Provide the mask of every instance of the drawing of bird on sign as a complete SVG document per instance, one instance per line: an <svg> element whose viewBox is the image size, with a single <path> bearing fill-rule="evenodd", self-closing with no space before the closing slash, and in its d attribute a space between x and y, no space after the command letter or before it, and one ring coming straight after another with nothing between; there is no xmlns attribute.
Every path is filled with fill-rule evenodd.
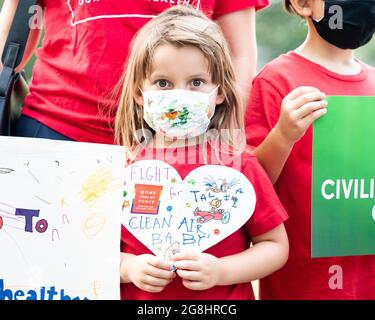
<svg viewBox="0 0 375 320"><path fill-rule="evenodd" d="M226 193L234 186L240 183L240 181L236 178L232 179L229 183L225 178L223 179L216 179L212 176L208 176L208 177L204 179L204 186L206 187L206 191L211 191L215 193Z"/></svg>

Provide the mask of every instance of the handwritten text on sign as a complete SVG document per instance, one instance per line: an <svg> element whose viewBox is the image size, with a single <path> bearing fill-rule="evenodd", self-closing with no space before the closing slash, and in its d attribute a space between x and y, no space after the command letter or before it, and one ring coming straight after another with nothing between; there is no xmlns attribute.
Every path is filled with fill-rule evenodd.
<svg viewBox="0 0 375 320"><path fill-rule="evenodd" d="M210 165L203 166L193 170L183 181L175 169L167 163L156 160L138 161L127 168L125 182L125 198L123 208L123 224L132 234L155 254L161 256L168 261L173 254L189 249L194 249L201 252L221 241L244 225L250 218L254 210L256 201L254 189L246 177L241 173L229 167Z"/></svg>

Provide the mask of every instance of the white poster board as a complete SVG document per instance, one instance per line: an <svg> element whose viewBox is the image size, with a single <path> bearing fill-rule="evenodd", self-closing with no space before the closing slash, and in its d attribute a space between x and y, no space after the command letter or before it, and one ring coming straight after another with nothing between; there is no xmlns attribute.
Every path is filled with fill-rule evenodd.
<svg viewBox="0 0 375 320"><path fill-rule="evenodd" d="M26 300L97 299L119 299L120 295L119 281L121 213L123 200L122 195L125 159L122 147L106 145L24 138L0 137L0 299Z"/></svg>

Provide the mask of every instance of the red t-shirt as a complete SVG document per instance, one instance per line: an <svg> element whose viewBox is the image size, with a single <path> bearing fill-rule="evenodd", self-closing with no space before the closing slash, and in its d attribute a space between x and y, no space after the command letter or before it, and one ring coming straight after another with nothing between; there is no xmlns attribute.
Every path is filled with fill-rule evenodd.
<svg viewBox="0 0 375 320"><path fill-rule="evenodd" d="M255 7L259 9L268 5L268 0L180 0L157 1L143 0L108 0L104 1L84 0L40 0L45 9L45 36L41 47L37 52L38 59L35 65L32 82L30 88L30 93L25 102L24 114L37 120L64 135L78 141L102 143L113 143L113 132L111 125L114 119L114 111L110 115L104 106L115 102L110 99L110 92L119 81L122 72L128 55L129 45L135 33L154 16L160 13L166 9L179 3L190 4L202 10L213 19L223 15L250 7Z"/></svg>
<svg viewBox="0 0 375 320"><path fill-rule="evenodd" d="M311 197L312 143L312 127L310 127L302 139L296 143L289 157L275 186L278 195L291 218L285 223L290 243L290 254L288 262L282 269L261 281L261 298L266 299L375 299L375 256L369 256L328 258L311 258ZM375 69L361 63L362 69L361 74L350 76L338 75L292 52L278 58L266 66L254 80L250 101L246 116L246 124L248 143L253 146L258 146L264 139L277 122L283 97L299 86L312 86L317 88L328 95L342 95L375 96ZM331 289L329 285L330 278L336 274L329 271L330 267L335 265L341 266L343 273L343 289Z"/></svg>
<svg viewBox="0 0 375 320"><path fill-rule="evenodd" d="M254 213L247 223L240 229L219 243L204 251L217 257L222 257L239 253L249 248L251 238L265 233L273 229L282 223L287 219L287 215L283 207L277 197L272 185L263 169L253 154L243 154L241 157L241 171L249 180L253 185L256 195L256 205ZM181 278L177 277L160 293L152 293L146 292L138 288L132 283L121 285L121 298L128 300L213 300L217 299L222 300L240 300L254 299L254 294L252 288L251 283L240 284L228 286L217 286L207 290L199 291L190 290L184 287ZM203 165L204 161L191 161L197 159L201 159L201 150L198 148L188 151L185 147L184 161L178 161L180 164L172 164L183 179L194 169ZM151 252L142 244L126 229L122 226L122 242L121 247L123 252L139 255ZM180 154L177 150L173 153L168 149L153 149L154 155L146 157L141 155L140 159L158 159L166 162L172 165L171 161L175 162L176 151ZM211 161L209 155L207 164L218 164L218 162ZM247 266L233 266L235 272L235 268L244 268ZM208 147L208 155L212 154L209 147Z"/></svg>

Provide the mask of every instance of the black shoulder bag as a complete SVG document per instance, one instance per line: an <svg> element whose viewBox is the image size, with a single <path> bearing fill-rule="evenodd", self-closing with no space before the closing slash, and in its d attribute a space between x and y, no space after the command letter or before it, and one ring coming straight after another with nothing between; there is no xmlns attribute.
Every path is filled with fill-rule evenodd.
<svg viewBox="0 0 375 320"><path fill-rule="evenodd" d="M14 70L19 66L23 58L25 49L30 32L30 19L34 14L34 12L30 13L30 8L36 4L36 0L19 0L19 3L3 50L2 59L3 68L0 74L0 135L8 136L12 134L14 129L16 119L19 115L22 107L23 100L27 91L27 84L23 73L18 73Z"/></svg>

